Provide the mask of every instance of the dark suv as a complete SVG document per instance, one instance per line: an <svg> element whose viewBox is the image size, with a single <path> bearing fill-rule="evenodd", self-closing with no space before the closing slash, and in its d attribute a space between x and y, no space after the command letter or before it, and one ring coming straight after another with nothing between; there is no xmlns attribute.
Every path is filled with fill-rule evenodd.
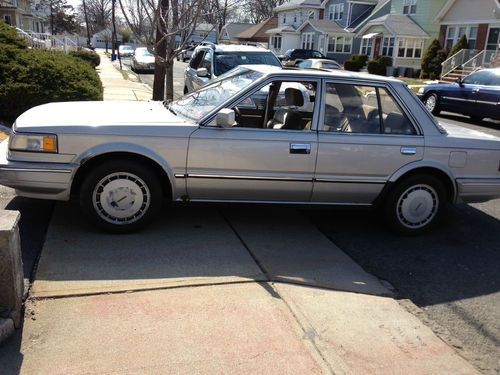
<svg viewBox="0 0 500 375"><path fill-rule="evenodd" d="M295 66L304 60L312 58L321 58L325 59L326 57L320 52L315 50L305 49L288 49L282 57L282 61L284 66Z"/></svg>

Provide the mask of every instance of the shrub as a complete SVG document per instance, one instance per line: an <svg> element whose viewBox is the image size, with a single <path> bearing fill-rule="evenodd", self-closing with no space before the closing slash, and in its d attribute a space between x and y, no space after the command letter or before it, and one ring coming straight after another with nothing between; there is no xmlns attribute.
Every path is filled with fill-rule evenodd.
<svg viewBox="0 0 500 375"><path fill-rule="evenodd" d="M68 54L70 55L77 58L82 60L90 64L93 68L97 67L100 63L100 57L97 53L83 49L75 51L72 51Z"/></svg>
<svg viewBox="0 0 500 375"><path fill-rule="evenodd" d="M351 60L346 60L344 63L344 70L353 71L357 72L360 71L360 67L358 63L358 62Z"/></svg>
<svg viewBox="0 0 500 375"><path fill-rule="evenodd" d="M433 62L437 55L439 50L441 49L441 45L437 39L434 39L426 50L422 59L421 67L421 71L420 78L430 78L431 73L436 73L436 68L433 63ZM438 73L440 73L440 68Z"/></svg>
<svg viewBox="0 0 500 375"><path fill-rule="evenodd" d="M34 106L51 102L64 101L93 100L102 100L103 89L102 84L94 68L85 62L67 55L63 52L43 50L19 49L15 50L0 48L0 113L3 119L9 121L14 121L17 116Z"/></svg>
<svg viewBox="0 0 500 375"><path fill-rule="evenodd" d="M451 49L448 54L448 57L450 57L457 53L461 50L464 49L468 49L468 44L467 39L465 35L462 35L462 36L458 41Z"/></svg>
<svg viewBox="0 0 500 375"><path fill-rule="evenodd" d="M386 67L381 64L377 61L369 61L367 67L369 73L371 74L375 74L383 76L387 75L386 74Z"/></svg>
<svg viewBox="0 0 500 375"><path fill-rule="evenodd" d="M0 49L3 49L4 46L10 46L14 48L25 49L28 47L27 42L24 40L19 38L15 29L4 22L0 20Z"/></svg>
<svg viewBox="0 0 500 375"><path fill-rule="evenodd" d="M351 60L356 62L360 65L360 69L364 67L365 66L367 62L369 57L365 54L354 54L351 56Z"/></svg>
<svg viewBox="0 0 500 375"><path fill-rule="evenodd" d="M376 60L379 64L385 68L388 67L392 66L393 62L392 58L388 56L379 56Z"/></svg>

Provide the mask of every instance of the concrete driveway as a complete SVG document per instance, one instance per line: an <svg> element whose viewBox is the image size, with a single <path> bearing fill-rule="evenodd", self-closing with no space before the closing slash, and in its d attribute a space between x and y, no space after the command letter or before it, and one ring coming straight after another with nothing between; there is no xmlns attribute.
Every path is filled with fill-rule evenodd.
<svg viewBox="0 0 500 375"><path fill-rule="evenodd" d="M262 374L300 374L331 373L366 374L408 373L431 374L438 373L472 374L476 371L417 319L398 304L378 279L367 273L330 241L304 216L292 209L260 207L244 208L167 208L164 216L149 229L138 234L117 236L97 232L83 221L73 204L58 204L53 215L27 307L22 342L18 352L0 352L0 366L8 373L76 374L89 373Z"/></svg>

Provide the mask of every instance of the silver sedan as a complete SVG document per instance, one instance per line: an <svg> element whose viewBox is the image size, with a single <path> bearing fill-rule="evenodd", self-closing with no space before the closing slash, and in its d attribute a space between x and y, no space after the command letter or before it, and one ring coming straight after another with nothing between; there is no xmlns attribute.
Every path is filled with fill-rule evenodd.
<svg viewBox="0 0 500 375"><path fill-rule="evenodd" d="M18 118L8 142L2 143L0 154L0 183L15 188L19 195L44 199L67 200L76 195L84 214L99 227L115 232L126 232L142 228L160 212L163 201L186 202L250 202L380 207L392 228L404 234L416 234L434 226L447 204L459 202L481 202L500 197L500 138L458 127L440 125L404 83L394 79L342 71L289 70L270 66L240 66L202 88L168 105L160 102L82 102L52 103L30 109Z"/></svg>

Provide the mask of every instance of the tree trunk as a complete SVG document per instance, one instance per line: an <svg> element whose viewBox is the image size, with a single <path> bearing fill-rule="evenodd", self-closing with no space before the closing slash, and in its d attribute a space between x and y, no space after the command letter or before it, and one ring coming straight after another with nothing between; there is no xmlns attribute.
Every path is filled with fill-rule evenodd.
<svg viewBox="0 0 500 375"><path fill-rule="evenodd" d="M172 100L174 99L174 95L173 74L173 68L174 62L169 60L166 64L166 99L168 100Z"/></svg>
<svg viewBox="0 0 500 375"><path fill-rule="evenodd" d="M165 80L166 68L164 63L160 62L157 57L155 60L155 65L153 87L153 95L152 99L156 101L161 101L165 100ZM166 29L165 28L165 24L160 20L157 27L156 34L156 54L164 59L166 57L167 47L167 42L163 35L162 30ZM166 10L168 9L169 5L169 0L161 0L160 6L162 14L166 14Z"/></svg>

